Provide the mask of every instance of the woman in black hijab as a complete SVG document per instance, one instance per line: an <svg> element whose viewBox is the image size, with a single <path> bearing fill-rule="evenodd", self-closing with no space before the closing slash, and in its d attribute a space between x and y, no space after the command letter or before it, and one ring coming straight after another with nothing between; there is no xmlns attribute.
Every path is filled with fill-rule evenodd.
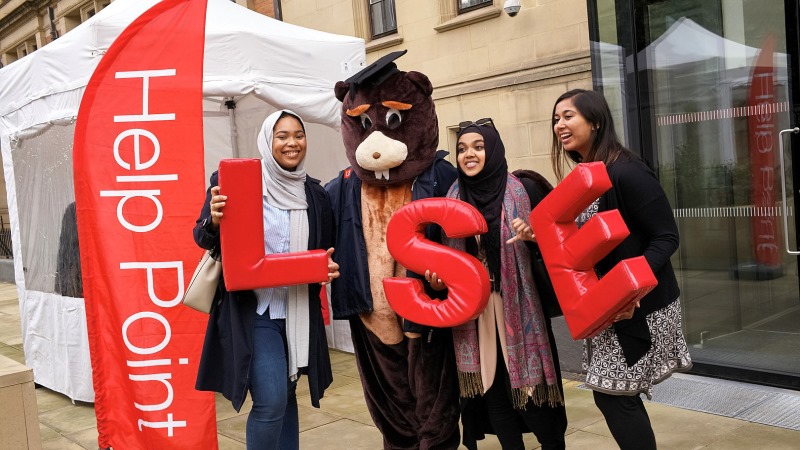
<svg viewBox="0 0 800 450"><path fill-rule="evenodd" d="M465 447L475 449L484 432L495 433L504 449L524 449L522 433L532 430L544 449L563 449L567 423L557 356L549 327L549 322L543 314L540 299L532 277L530 252L525 242L534 239L530 228L524 221L530 214L531 209L528 195L519 180L508 172L504 145L490 118L461 123L457 146L458 179L449 190L448 197L462 200L476 207L484 217L489 231L480 237L465 239L447 239L446 244L453 248L466 251L481 260L488 269L492 287L488 305L478 318L455 328L453 333L458 369ZM445 287L435 274L428 271L425 277L435 289Z"/></svg>
<svg viewBox="0 0 800 450"><path fill-rule="evenodd" d="M493 290L497 290L500 279L500 223L508 171L504 145L490 121L480 124L465 121L465 126L459 130L457 146L458 176L457 181L460 193L460 199L476 207L486 219L489 230L482 238ZM477 255L477 242L471 239L467 241L467 249L470 254Z"/></svg>

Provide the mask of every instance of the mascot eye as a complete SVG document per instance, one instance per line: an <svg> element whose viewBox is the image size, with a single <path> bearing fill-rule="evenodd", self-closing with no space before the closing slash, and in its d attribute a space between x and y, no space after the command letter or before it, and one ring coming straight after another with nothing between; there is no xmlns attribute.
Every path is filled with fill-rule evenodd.
<svg viewBox="0 0 800 450"><path fill-rule="evenodd" d="M360 118L363 129L367 129L371 128L372 124L372 122L370 118L364 113L363 113L359 116Z"/></svg>
<svg viewBox="0 0 800 450"><path fill-rule="evenodd" d="M400 113L397 109L392 108L387 111L386 118L386 123L389 129L395 129L399 127L402 121L402 117Z"/></svg>

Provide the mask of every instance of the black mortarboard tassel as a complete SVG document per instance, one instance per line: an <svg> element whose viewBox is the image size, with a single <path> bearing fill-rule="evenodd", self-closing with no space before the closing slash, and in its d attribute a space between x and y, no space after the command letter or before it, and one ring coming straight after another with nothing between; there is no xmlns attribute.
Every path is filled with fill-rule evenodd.
<svg viewBox="0 0 800 450"><path fill-rule="evenodd" d="M362 86L378 85L396 73L401 72L393 61L407 53L407 50L393 52L383 56L345 81L349 86L349 92L352 99L357 89Z"/></svg>

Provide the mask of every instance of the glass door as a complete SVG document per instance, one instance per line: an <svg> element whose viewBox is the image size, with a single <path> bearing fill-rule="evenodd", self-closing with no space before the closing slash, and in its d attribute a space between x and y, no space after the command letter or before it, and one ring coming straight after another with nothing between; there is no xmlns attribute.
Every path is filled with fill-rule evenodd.
<svg viewBox="0 0 800 450"><path fill-rule="evenodd" d="M638 0L634 12L636 61L635 66L643 154L653 163L673 207L681 235L681 247L672 259L681 287L685 332L697 371L733 378L800 387L800 303L797 258L786 250L796 250L794 163L790 150L782 159L780 149L782 135L789 149L792 140L779 132L793 127L790 70L792 46L786 40L796 38L796 30L786 28L784 1L742 0ZM786 204L781 195L785 187Z"/></svg>

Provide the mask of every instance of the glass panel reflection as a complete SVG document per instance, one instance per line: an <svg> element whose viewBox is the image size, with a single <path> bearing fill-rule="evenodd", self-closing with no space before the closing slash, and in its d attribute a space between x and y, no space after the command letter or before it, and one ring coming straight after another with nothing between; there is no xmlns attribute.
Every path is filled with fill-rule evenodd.
<svg viewBox="0 0 800 450"><path fill-rule="evenodd" d="M757 0L710 2L684 0L677 2L648 2L644 17L646 47L640 51L640 78L648 83L649 109L654 119L653 142L657 150L657 172L673 205L681 234L681 247L672 259L681 284L687 340L693 345L692 356L698 362L794 375L800 375L800 308L796 259L784 252L782 233L790 232L790 242L794 245L794 214L790 208L790 230L783 230L781 212L778 131L789 126L789 100L783 4L775 4L769 9ZM791 161L788 157L785 161L788 192L792 192Z"/></svg>

